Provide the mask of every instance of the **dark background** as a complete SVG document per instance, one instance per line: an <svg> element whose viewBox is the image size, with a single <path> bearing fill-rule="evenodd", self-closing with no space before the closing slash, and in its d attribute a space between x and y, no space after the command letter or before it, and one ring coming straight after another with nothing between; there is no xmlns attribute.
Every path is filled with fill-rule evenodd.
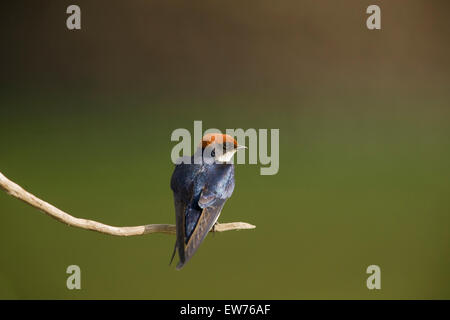
<svg viewBox="0 0 450 320"><path fill-rule="evenodd" d="M141 1L16 1L2 5L0 25L0 171L32 193L76 216L119 226L175 222L169 181L173 168L170 158L172 130L179 128L193 129L193 120L203 120L203 128L280 128L280 172L274 176L260 176L259 165L239 165L236 169L236 190L222 212L220 222L244 221L257 225L256 230L211 234L189 264L180 272L168 264L175 237L155 234L129 238L114 237L68 227L0 192L0 298L48 299L97 298L204 299L415 298L450 299L449 215L450 211L450 26L448 1L360 1L305 0L287 1ZM66 7L78 3L82 13L82 30L70 32L66 27ZM371 4L380 4L382 30L371 31L366 28L366 7ZM73 263L82 269L82 289L71 291L66 288L66 268ZM381 267L382 290L367 290L365 269L373 263Z"/></svg>

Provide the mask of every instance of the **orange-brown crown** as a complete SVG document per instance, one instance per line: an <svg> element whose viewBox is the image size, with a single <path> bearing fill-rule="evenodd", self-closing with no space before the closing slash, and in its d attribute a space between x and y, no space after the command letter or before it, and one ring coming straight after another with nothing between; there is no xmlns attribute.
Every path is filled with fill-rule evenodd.
<svg viewBox="0 0 450 320"><path fill-rule="evenodd" d="M232 137L226 134L214 133L209 133L211 134L206 134L202 139L200 144L201 144L202 149L206 148L208 146L213 143L223 143L221 144L229 143L233 143L235 149L239 146L236 140Z"/></svg>

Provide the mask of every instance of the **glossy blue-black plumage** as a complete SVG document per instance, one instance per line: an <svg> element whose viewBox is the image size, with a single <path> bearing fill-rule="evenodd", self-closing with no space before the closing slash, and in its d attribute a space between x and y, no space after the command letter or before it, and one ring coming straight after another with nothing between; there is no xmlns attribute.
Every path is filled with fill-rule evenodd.
<svg viewBox="0 0 450 320"><path fill-rule="evenodd" d="M193 155L190 159L190 164L181 163L176 166L171 179L171 186L174 196L175 209L176 213L177 237L176 248L179 252L180 262L177 267L180 268L190 259L215 223L227 199L231 196L235 186L234 177L234 168L233 164L210 163L195 164Z"/></svg>

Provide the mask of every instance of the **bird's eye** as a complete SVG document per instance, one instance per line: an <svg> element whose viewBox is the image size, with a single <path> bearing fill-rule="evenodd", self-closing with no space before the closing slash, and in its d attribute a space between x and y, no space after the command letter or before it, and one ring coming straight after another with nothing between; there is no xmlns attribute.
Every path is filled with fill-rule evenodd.
<svg viewBox="0 0 450 320"><path fill-rule="evenodd" d="M213 149L211 153L211 157L215 157L215 149Z"/></svg>

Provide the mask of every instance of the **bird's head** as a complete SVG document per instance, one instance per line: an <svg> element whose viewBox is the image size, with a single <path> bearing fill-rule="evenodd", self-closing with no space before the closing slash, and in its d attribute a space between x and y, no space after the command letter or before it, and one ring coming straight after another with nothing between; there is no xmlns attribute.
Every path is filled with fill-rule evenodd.
<svg viewBox="0 0 450 320"><path fill-rule="evenodd" d="M225 134L215 133L207 134L202 138L200 143L199 148L201 147L204 157L208 157L213 158L217 162L229 162L238 149L242 149L247 147L243 146L240 146L234 138L229 135Z"/></svg>

